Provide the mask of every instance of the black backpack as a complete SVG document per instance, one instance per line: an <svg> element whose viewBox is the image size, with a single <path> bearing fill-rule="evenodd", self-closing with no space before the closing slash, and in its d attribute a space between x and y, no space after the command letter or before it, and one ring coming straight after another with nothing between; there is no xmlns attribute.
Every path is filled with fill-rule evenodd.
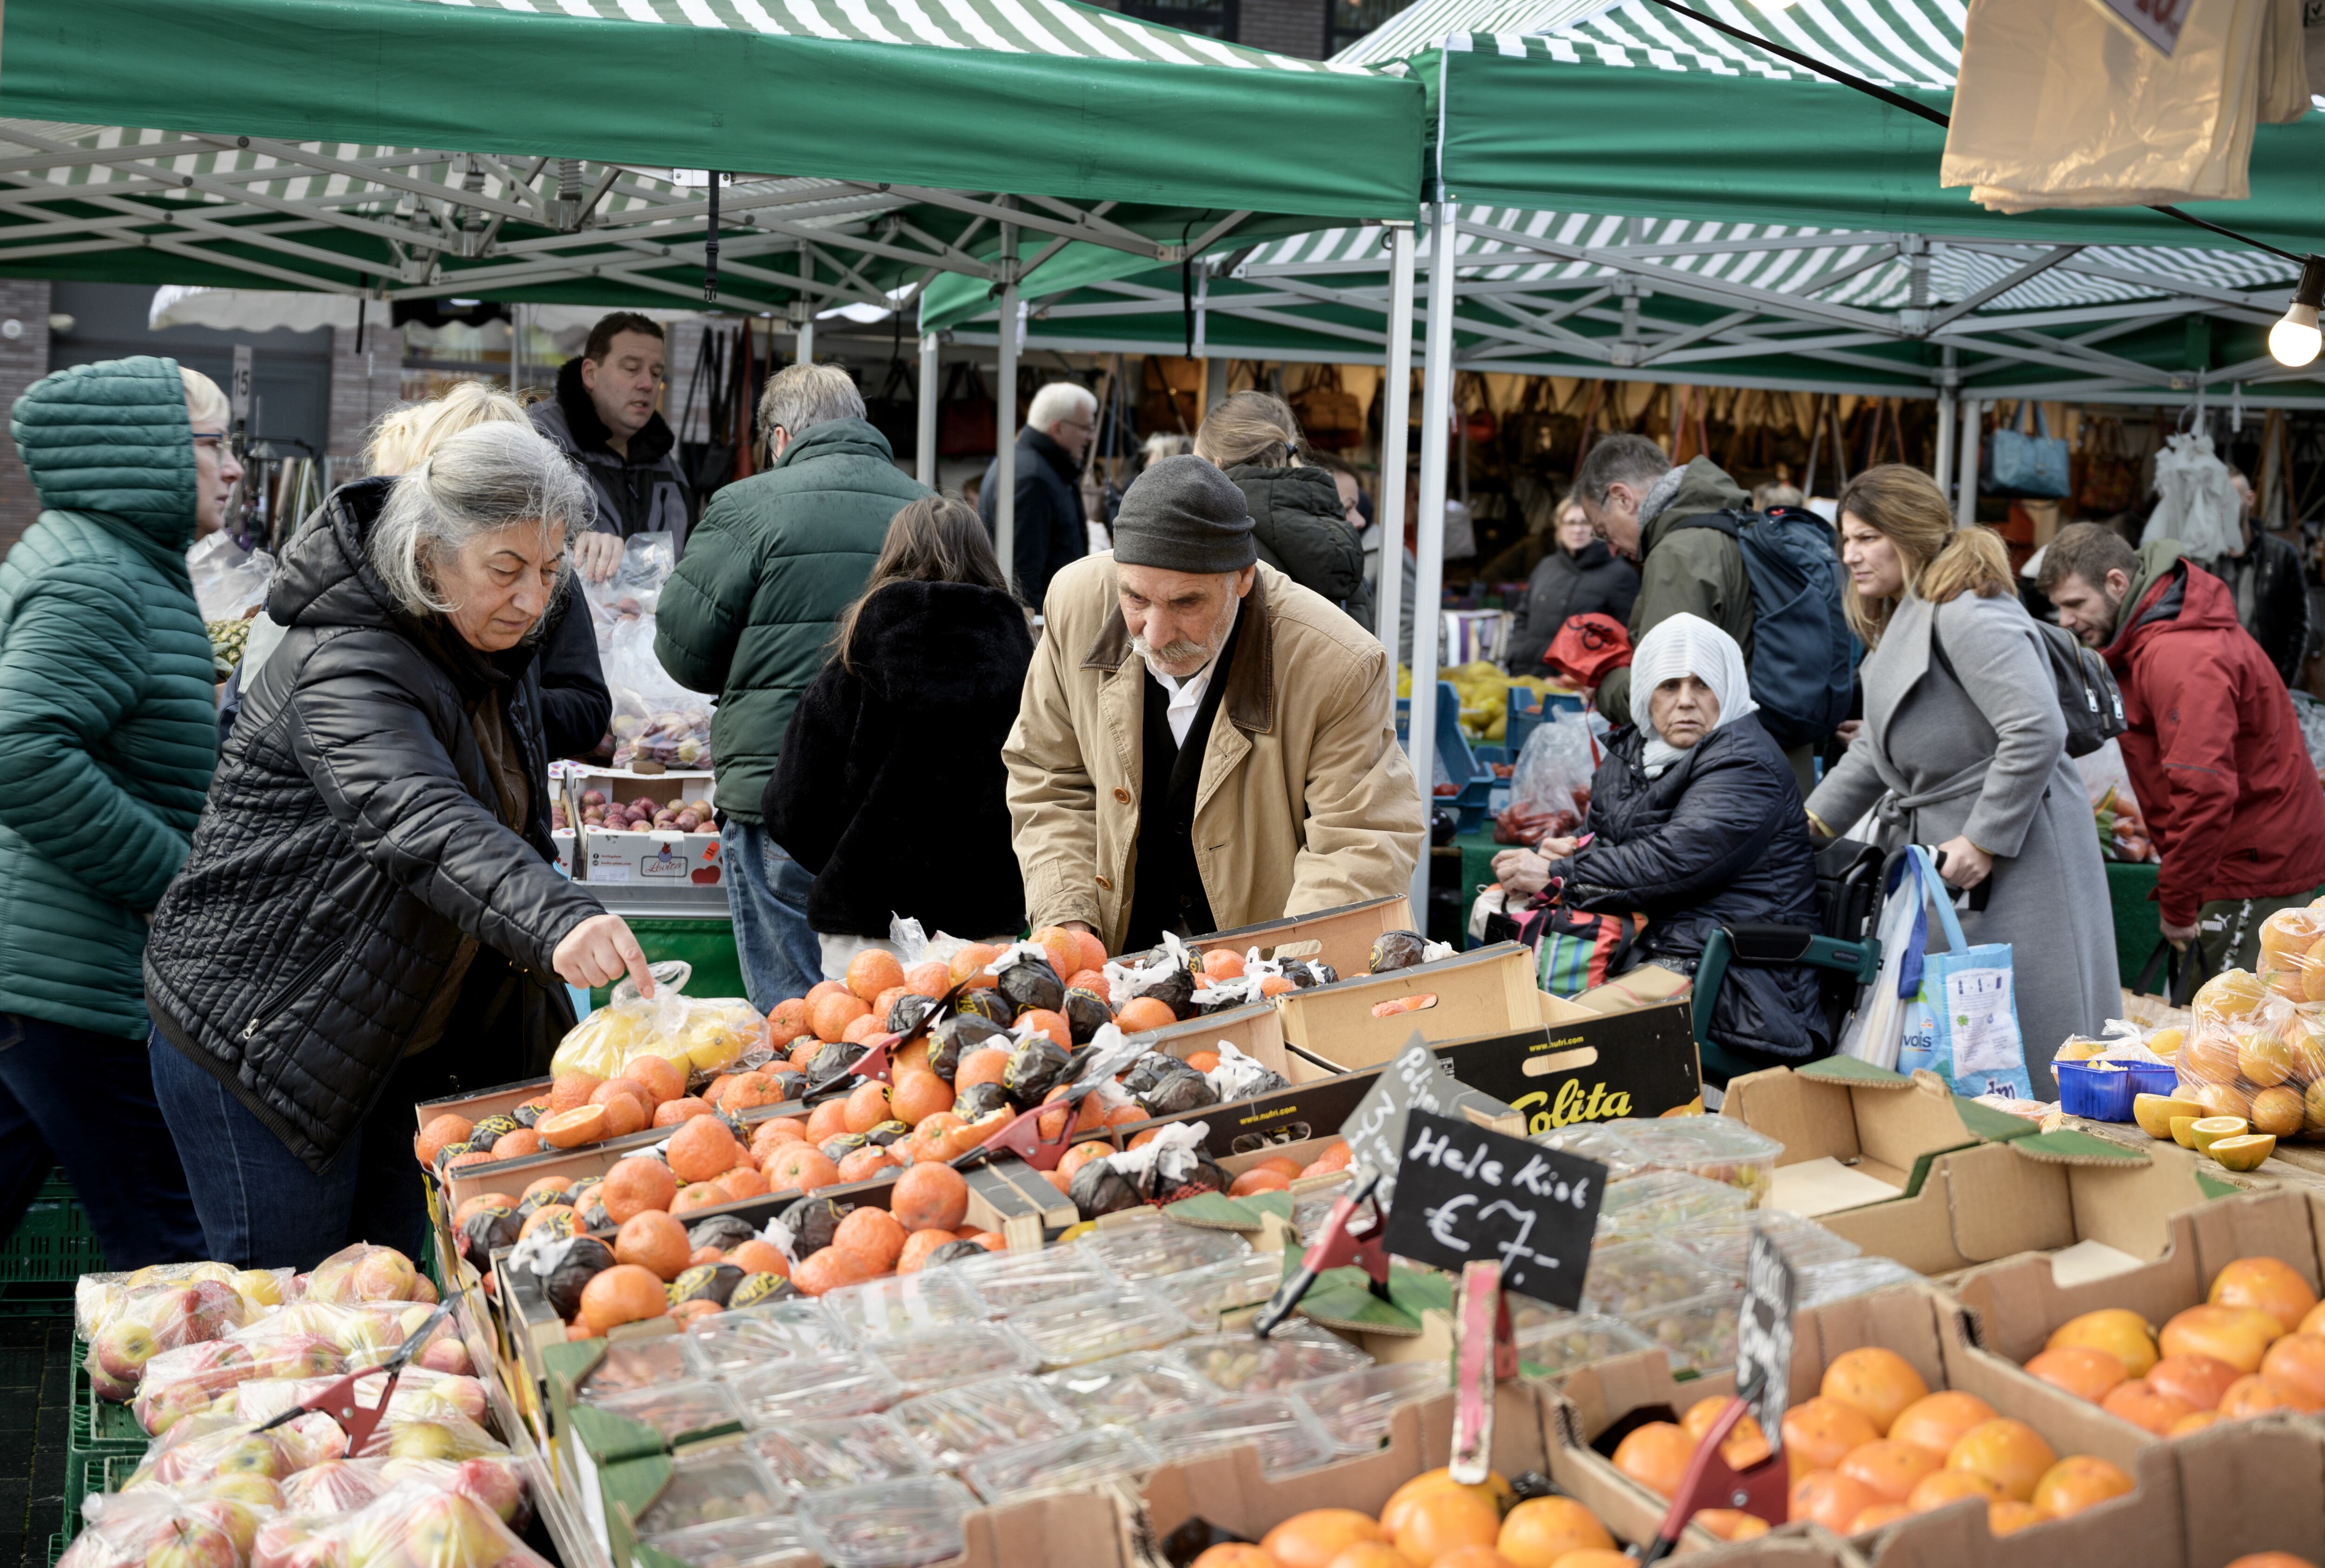
<svg viewBox="0 0 2325 1568"><path fill-rule="evenodd" d="M1748 677L1762 724L1782 748L1820 742L1848 716L1858 644L1844 616L1841 586L1843 574L1830 524L1803 508L1776 507L1763 514L1720 511L1680 521L1674 529L1708 528L1725 533L1738 543L1750 587L1754 616Z"/></svg>

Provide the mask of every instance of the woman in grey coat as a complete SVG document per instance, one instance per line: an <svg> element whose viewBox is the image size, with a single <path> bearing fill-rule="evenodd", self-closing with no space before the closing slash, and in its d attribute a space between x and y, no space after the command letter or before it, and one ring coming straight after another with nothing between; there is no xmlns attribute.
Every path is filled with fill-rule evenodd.
<svg viewBox="0 0 2325 1568"><path fill-rule="evenodd" d="M2065 1037L2096 1032L2119 1002L2110 909L2094 821L2080 774L2064 752L2065 728L2038 628L2019 603L2003 544L1987 529L1955 530L1946 500L1927 475L1899 464L1869 468L1845 487L1839 503L1848 618L1872 650L1861 668L1866 722L1843 759L1807 801L1813 829L1828 836L1844 834L1868 810L1876 810L1883 848L1919 842L1942 851L1944 881L1963 890L1992 879L1987 909L1961 918L1969 943L2012 945L2016 1010L2030 1080L2038 1097L2057 1098L2049 1063Z"/></svg>

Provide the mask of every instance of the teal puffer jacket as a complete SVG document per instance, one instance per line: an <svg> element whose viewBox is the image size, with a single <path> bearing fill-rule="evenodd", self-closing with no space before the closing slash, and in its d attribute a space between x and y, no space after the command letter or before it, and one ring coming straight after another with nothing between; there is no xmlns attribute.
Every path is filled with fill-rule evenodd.
<svg viewBox="0 0 2325 1568"><path fill-rule="evenodd" d="M724 814L747 824L759 824L762 798L800 696L826 663L838 618L863 591L895 512L929 492L894 466L887 439L866 420L842 419L811 427L766 472L721 488L708 507L659 601L654 650L664 669L679 685L718 698L712 730L718 805Z"/></svg>
<svg viewBox="0 0 2325 1568"><path fill-rule="evenodd" d="M196 469L182 384L174 360L142 356L73 368L42 379L14 403L11 431L45 509L0 564L0 1010L109 1035L141 1039L148 1028L141 963L149 913L186 857L217 760L212 655L184 560L195 530Z"/></svg>

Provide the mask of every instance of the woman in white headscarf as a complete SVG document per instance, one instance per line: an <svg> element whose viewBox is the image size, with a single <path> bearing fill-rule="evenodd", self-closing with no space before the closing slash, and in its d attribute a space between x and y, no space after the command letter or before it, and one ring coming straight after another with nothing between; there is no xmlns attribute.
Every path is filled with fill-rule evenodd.
<svg viewBox="0 0 2325 1568"><path fill-rule="evenodd" d="M1791 766L1758 721L1742 650L1729 634L1707 620L1684 613L1657 623L1638 644L1631 667L1635 713L1644 692L1646 723L1610 735L1581 835L1497 855L1495 872L1505 888L1527 893L1547 889L1569 907L1647 916L1637 948L1644 959L1691 974L1710 930L1746 923L1816 924L1813 854ZM1721 1046L1754 1063L1797 1062L1825 1052L1830 1042L1813 974L1800 966L1729 969L1720 991L1709 1033Z"/></svg>

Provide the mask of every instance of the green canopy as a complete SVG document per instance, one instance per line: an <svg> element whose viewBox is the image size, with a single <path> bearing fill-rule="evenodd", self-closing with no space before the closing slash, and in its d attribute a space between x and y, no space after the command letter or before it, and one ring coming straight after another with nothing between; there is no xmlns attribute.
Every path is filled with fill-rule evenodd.
<svg viewBox="0 0 2325 1568"><path fill-rule="evenodd" d="M996 281L1001 225L1016 227L1028 260L1080 241L1150 266L1227 233L1278 234L1324 220L1410 214L1419 196L1422 88L1360 66L1288 60L1061 0L15 0L0 38L0 272L599 302L699 295L707 203L699 170L732 171L722 216L721 271L738 305L876 300L949 267Z"/></svg>

